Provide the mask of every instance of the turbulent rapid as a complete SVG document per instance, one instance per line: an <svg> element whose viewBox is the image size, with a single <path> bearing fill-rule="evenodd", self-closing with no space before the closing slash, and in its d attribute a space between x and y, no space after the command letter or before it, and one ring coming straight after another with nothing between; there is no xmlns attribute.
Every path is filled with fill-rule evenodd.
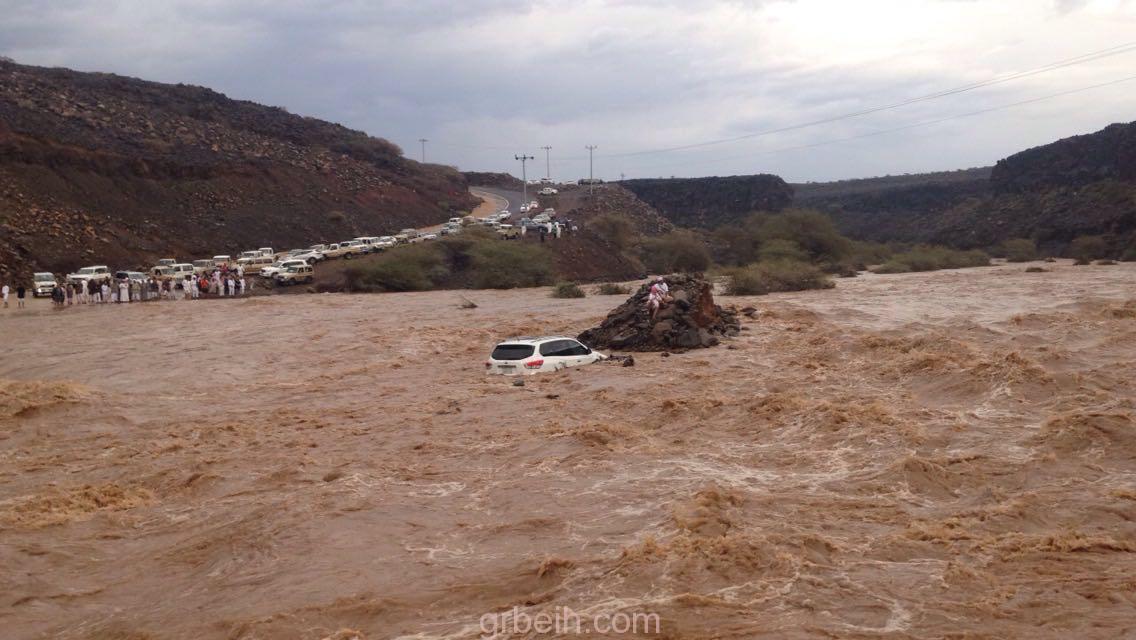
<svg viewBox="0 0 1136 640"><path fill-rule="evenodd" d="M637 354L633 368L604 363L527 379L524 387L483 375L483 361L497 339L514 335L575 334L597 323L622 297L552 300L544 290L288 296L53 309L47 304L0 313L0 620L6 638L454 639L482 637L486 614L572 610L587 623L618 613L657 614L660 628L623 637L708 638L1117 638L1136 632L1136 265L1074 267L1064 263L1035 274L1016 266L840 280L837 289L753 298L717 297L719 304L758 307L737 336L712 349L672 354ZM479 306L462 309L462 294Z"/></svg>

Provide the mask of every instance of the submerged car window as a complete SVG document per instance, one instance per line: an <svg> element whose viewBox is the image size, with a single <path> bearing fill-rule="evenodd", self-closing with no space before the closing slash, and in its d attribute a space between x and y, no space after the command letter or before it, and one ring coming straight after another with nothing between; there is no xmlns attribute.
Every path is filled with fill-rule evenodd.
<svg viewBox="0 0 1136 640"><path fill-rule="evenodd" d="M495 347L490 358L497 360L520 360L533 355L534 349L532 345L513 344L503 344Z"/></svg>
<svg viewBox="0 0 1136 640"><path fill-rule="evenodd" d="M572 355L573 342L568 340L555 340L540 345L540 353L545 356L567 356Z"/></svg>

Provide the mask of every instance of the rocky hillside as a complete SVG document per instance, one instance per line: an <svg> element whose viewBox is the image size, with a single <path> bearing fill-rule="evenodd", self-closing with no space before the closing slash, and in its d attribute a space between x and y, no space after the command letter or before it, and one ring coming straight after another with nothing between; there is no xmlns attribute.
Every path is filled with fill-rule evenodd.
<svg viewBox="0 0 1136 640"><path fill-rule="evenodd" d="M1136 183L1136 122L1125 124L1114 124L1096 133L1071 137L1051 144L1023 151L998 162L991 175L991 182L999 193L1024 193L1039 189L1078 188L1106 181Z"/></svg>
<svg viewBox="0 0 1136 640"><path fill-rule="evenodd" d="M986 197L991 191L989 180L991 169L987 167L968 170L838 181L826 183L805 183L792 185L795 191L794 206L821 210L831 215L843 233L855 238L877 241L906 241L927 240L927 230L933 228L944 214L969 199Z"/></svg>
<svg viewBox="0 0 1136 640"><path fill-rule="evenodd" d="M1136 123L1115 124L1093 134L1077 136L1012 155L989 168L818 183L788 185L775 176L763 175L724 178L631 180L623 185L679 226L711 228L734 221L756 210L777 211L789 206L818 209L831 215L842 232L854 238L885 242L931 242L964 248L991 247L1008 238L1023 237L1035 239L1044 250L1061 252L1073 238L1083 235L1106 235L1119 249L1136 242Z"/></svg>
<svg viewBox="0 0 1136 640"><path fill-rule="evenodd" d="M966 248L991 246L1003 240L1016 237L1034 238L1044 249L1060 251L1077 235L1108 235L1119 246L1128 245L1136 231L1136 123L1115 124L1093 134L1077 136L1015 154L997 163L985 178L980 170L910 177L910 185L875 184L873 188L840 191L827 185L798 185L797 203L829 211L843 231L855 237L885 241L933 242Z"/></svg>
<svg viewBox="0 0 1136 640"><path fill-rule="evenodd" d="M0 61L0 275L45 270L60 272L96 262L120 267L145 266L160 257L195 258L265 246L288 248L436 222L475 205L463 176L453 169L409 161L393 143L334 124L227 97L202 87L153 83L120 76L31 67Z"/></svg>
<svg viewBox="0 0 1136 640"><path fill-rule="evenodd" d="M500 172L463 172L463 175L471 186L497 188L516 191L521 190L524 185L522 180L508 173Z"/></svg>
<svg viewBox="0 0 1136 640"><path fill-rule="evenodd" d="M681 227L714 228L734 221L754 211L780 211L791 204L794 190L777 175L760 174L758 175L677 179L640 179L623 181L621 184L676 225Z"/></svg>

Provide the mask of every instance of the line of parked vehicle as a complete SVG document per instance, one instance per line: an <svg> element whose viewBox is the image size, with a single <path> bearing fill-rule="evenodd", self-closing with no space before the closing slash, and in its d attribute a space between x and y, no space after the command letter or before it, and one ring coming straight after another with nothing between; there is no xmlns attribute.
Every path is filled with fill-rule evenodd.
<svg viewBox="0 0 1136 640"><path fill-rule="evenodd" d="M521 230L503 222L512 215L506 210L489 217L478 219L471 216L449 218L437 234L407 227L394 236L363 236L337 243L312 245L308 248L277 252L269 246L243 252L235 258L227 253L188 262L180 262L173 258L161 259L147 272L128 270L113 271L106 265L87 266L65 276L65 282L83 286L92 281L99 283L116 280L143 281L150 279L179 281L188 276L200 276L218 269L239 269L246 275L258 275L279 285L305 283L314 281L314 265L325 260L339 258L346 259L382 251L398 245L434 240L440 236L459 233L464 226L483 224L493 228L507 239L520 234ZM49 296L57 281L55 275L49 272L38 272L33 275L33 297ZM538 206L534 200L523 210ZM526 226L534 221L526 218L521 221Z"/></svg>

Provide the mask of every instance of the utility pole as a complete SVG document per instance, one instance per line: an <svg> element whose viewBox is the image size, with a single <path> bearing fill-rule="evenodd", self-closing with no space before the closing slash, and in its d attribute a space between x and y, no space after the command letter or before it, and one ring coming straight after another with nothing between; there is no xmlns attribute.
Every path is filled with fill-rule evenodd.
<svg viewBox="0 0 1136 640"><path fill-rule="evenodd" d="M587 145L586 148L589 152L589 197L594 197L594 184L593 161L593 153L597 146L595 145Z"/></svg>
<svg viewBox="0 0 1136 640"><path fill-rule="evenodd" d="M551 146L540 147L546 151L546 178L550 180L551 176L550 175L550 154Z"/></svg>
<svg viewBox="0 0 1136 640"><path fill-rule="evenodd" d="M428 143L428 139L420 138L419 141L421 144L421 159L422 163L426 163L425 146L427 141Z"/></svg>
<svg viewBox="0 0 1136 640"><path fill-rule="evenodd" d="M527 194L527 184L526 161L529 160L536 159L532 156L528 156L521 154L523 155L515 155L515 159L521 161L522 165L523 196L524 201L523 204L527 207L529 202Z"/></svg>

